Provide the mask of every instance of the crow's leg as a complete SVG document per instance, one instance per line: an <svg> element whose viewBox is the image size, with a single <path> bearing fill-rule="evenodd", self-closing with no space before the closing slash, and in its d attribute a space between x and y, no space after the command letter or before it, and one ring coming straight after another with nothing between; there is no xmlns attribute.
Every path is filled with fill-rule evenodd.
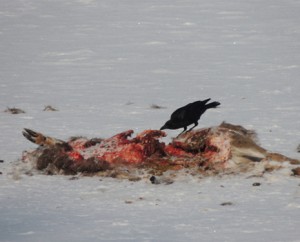
<svg viewBox="0 0 300 242"><path fill-rule="evenodd" d="M188 132L195 128L198 124L198 122L195 122L193 127L190 128L187 132Z"/></svg>
<svg viewBox="0 0 300 242"><path fill-rule="evenodd" d="M187 130L187 127L185 126L183 131L177 135L179 136L175 137L177 138L183 133Z"/></svg>

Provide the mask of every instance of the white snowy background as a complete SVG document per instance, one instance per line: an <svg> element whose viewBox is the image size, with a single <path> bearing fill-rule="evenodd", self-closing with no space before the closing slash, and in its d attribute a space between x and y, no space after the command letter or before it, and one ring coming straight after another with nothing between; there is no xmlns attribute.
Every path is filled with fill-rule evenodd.
<svg viewBox="0 0 300 242"><path fill-rule="evenodd" d="M200 127L216 125L225 120L257 131L261 145L269 150L300 159L296 149L300 141L300 0L168 0L164 1L118 0L0 0L0 159L4 161L0 166L0 241L228 241L300 241L300 178L291 177L287 171L248 179L245 175L205 178L182 177L170 185L153 185L148 181L131 182L109 178L85 177L73 180L66 176L25 175L14 166L24 150L36 148L21 135L24 126L64 140L76 135L91 137L109 137L124 130L133 129L136 133L146 129L159 129L175 109L195 100L210 98L221 102L221 107L216 110L209 110L200 120ZM26 113L14 115L3 111L9 107L22 108ZM60 111L54 112L43 112L45 105L51 105ZM167 142L180 131L168 131ZM152 109L151 104L162 105L165 109ZM251 186L255 182L259 182L262 186ZM227 206L220 206L225 202L232 202Z"/></svg>

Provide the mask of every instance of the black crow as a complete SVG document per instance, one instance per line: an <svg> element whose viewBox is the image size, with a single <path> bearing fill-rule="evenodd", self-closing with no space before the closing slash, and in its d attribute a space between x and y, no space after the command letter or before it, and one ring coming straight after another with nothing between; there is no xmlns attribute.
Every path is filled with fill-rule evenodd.
<svg viewBox="0 0 300 242"><path fill-rule="evenodd" d="M160 130L169 129L175 129L184 128L184 129L179 135L187 130L187 126L194 124L194 126L190 129L188 131L192 130L192 129L198 125L198 121L203 113L208 109L212 108L216 108L221 103L217 102L212 102L207 104L207 103L210 99L211 98L202 101L198 101L191 103L190 103L174 111L171 116L169 121L168 121L162 126Z"/></svg>

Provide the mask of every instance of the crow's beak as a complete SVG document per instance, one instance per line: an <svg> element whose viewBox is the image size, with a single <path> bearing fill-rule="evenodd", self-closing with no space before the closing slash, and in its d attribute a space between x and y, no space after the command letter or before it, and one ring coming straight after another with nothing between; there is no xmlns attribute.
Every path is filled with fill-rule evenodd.
<svg viewBox="0 0 300 242"><path fill-rule="evenodd" d="M164 130L166 128L165 125L161 127L160 130Z"/></svg>

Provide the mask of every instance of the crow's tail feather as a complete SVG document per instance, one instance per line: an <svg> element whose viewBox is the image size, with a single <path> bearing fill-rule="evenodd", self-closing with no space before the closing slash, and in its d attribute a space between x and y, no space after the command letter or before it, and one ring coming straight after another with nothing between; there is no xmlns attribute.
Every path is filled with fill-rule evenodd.
<svg viewBox="0 0 300 242"><path fill-rule="evenodd" d="M206 104L207 102L211 100L211 98L207 98L209 99L206 99L202 101L200 101L202 105Z"/></svg>
<svg viewBox="0 0 300 242"><path fill-rule="evenodd" d="M215 108L220 105L220 103L215 101L216 102L212 102L206 105L205 104L206 109Z"/></svg>

